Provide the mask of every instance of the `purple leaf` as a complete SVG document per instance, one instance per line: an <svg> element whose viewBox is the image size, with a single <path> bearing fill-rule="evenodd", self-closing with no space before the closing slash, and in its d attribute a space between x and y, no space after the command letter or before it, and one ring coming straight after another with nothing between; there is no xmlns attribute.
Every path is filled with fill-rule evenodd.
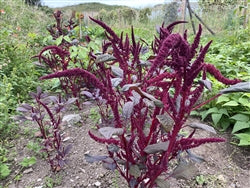
<svg viewBox="0 0 250 188"><path fill-rule="evenodd" d="M119 77L122 78L123 78L123 70L116 66L111 66L111 70L114 75Z"/></svg>
<svg viewBox="0 0 250 188"><path fill-rule="evenodd" d="M58 103L58 101L59 101L57 96L49 96L48 99L54 103Z"/></svg>
<svg viewBox="0 0 250 188"><path fill-rule="evenodd" d="M211 126L204 124L196 122L193 122L187 125L193 128L196 128L206 130L206 131L211 132L215 134L216 134L216 133L215 129Z"/></svg>
<svg viewBox="0 0 250 188"><path fill-rule="evenodd" d="M168 141L166 142L161 142L154 144L149 145L146 147L145 147L143 151L148 154L152 154L160 152L167 151L169 143Z"/></svg>
<svg viewBox="0 0 250 188"><path fill-rule="evenodd" d="M140 177L141 175L141 171L138 165L131 165L129 168L129 173L136 178Z"/></svg>
<svg viewBox="0 0 250 188"><path fill-rule="evenodd" d="M89 163L97 162L102 161L108 158L108 156L92 156L88 154L84 154L85 160Z"/></svg>
<svg viewBox="0 0 250 188"><path fill-rule="evenodd" d="M64 104L68 105L73 103L76 102L77 98L69 98L67 102Z"/></svg>
<svg viewBox="0 0 250 188"><path fill-rule="evenodd" d="M46 66L42 64L38 61L34 61L36 62L31 62L35 65L41 67L46 67Z"/></svg>
<svg viewBox="0 0 250 188"><path fill-rule="evenodd" d="M37 94L33 92L30 92L29 94L34 100L37 96Z"/></svg>
<svg viewBox="0 0 250 188"><path fill-rule="evenodd" d="M141 60L140 61L139 65L147 67L147 66L151 66L153 64L149 61L145 61Z"/></svg>
<svg viewBox="0 0 250 188"><path fill-rule="evenodd" d="M149 53L149 49L148 46L143 46L141 49L140 53L143 55L147 53L148 51Z"/></svg>
<svg viewBox="0 0 250 188"><path fill-rule="evenodd" d="M237 92L245 92L250 93L250 82L240 82L242 83L238 83L236 84L231 86L231 87L224 89L223 88L220 92L220 94L222 94Z"/></svg>
<svg viewBox="0 0 250 188"><path fill-rule="evenodd" d="M163 103L159 100L154 97L154 96L147 93L143 91L141 91L141 94L145 97L149 99L153 102L156 107L161 107L159 108L163 107Z"/></svg>
<svg viewBox="0 0 250 188"><path fill-rule="evenodd" d="M26 112L30 111L30 110L21 106L20 106L16 108L17 111L22 112Z"/></svg>
<svg viewBox="0 0 250 188"><path fill-rule="evenodd" d="M210 91L212 91L212 82L208 80L199 80L199 83L203 85Z"/></svg>
<svg viewBox="0 0 250 188"><path fill-rule="evenodd" d="M167 114L166 113L162 115L157 115L156 117L165 131L167 132L171 131L172 128L174 124L174 120Z"/></svg>
<svg viewBox="0 0 250 188"><path fill-rule="evenodd" d="M136 83L134 84L128 84L124 85L121 89L122 92L128 91L131 87L137 87L137 89L139 85L140 87L141 83Z"/></svg>
<svg viewBox="0 0 250 188"><path fill-rule="evenodd" d="M39 85L37 88L37 94L38 96L41 95L42 91L41 87Z"/></svg>
<svg viewBox="0 0 250 188"><path fill-rule="evenodd" d="M121 83L123 79L121 78L113 78L112 80L111 78L112 87L116 87Z"/></svg>
<svg viewBox="0 0 250 188"><path fill-rule="evenodd" d="M197 175L198 170L194 164L192 163L190 163L180 162L177 167L173 170L173 172L171 176L177 179L186 179L186 180L190 179L196 175Z"/></svg>
<svg viewBox="0 0 250 188"><path fill-rule="evenodd" d="M103 63L104 62L116 60L116 59L113 55L107 54L101 54L103 55L98 55L95 61L95 63Z"/></svg>
<svg viewBox="0 0 250 188"><path fill-rule="evenodd" d="M69 145L68 144L64 150L64 155L67 155L69 153L73 146L74 145L70 144Z"/></svg>
<svg viewBox="0 0 250 188"><path fill-rule="evenodd" d="M125 131L121 128L108 127L105 127L101 128L98 130L104 137L108 139L112 137L112 135L122 135L124 132Z"/></svg>
<svg viewBox="0 0 250 188"><path fill-rule="evenodd" d="M90 98L93 98L93 94L88 91L82 91L80 94L84 95Z"/></svg>
<svg viewBox="0 0 250 188"><path fill-rule="evenodd" d="M133 90L132 93L133 96L128 97L133 101L134 105L135 105L139 104L141 97L137 92Z"/></svg>
<svg viewBox="0 0 250 188"><path fill-rule="evenodd" d="M188 157L193 161L199 163L206 161L205 160L205 159L192 153L190 150L186 150L187 154L188 152Z"/></svg>
<svg viewBox="0 0 250 188"><path fill-rule="evenodd" d="M159 188L170 188L170 184L169 181L159 178L158 177L155 181L155 182Z"/></svg>
<svg viewBox="0 0 250 188"><path fill-rule="evenodd" d="M107 158L103 160L102 159L103 165L103 167L106 169L114 171L116 168L117 167L115 161L111 158L109 157Z"/></svg>
<svg viewBox="0 0 250 188"><path fill-rule="evenodd" d="M116 145L112 144L111 144L107 146L107 150L113 153L114 153L118 152L120 148Z"/></svg>
<svg viewBox="0 0 250 188"><path fill-rule="evenodd" d="M126 102L123 107L123 111L122 114L125 119L129 119L130 118L133 111L134 105L135 104L131 101L127 102Z"/></svg>

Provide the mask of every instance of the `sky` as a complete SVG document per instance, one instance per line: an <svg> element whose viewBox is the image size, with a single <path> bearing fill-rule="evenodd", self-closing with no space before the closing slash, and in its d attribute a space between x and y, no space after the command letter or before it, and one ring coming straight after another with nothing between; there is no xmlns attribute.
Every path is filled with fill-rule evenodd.
<svg viewBox="0 0 250 188"><path fill-rule="evenodd" d="M90 2L97 2L110 5L124 5L129 6L135 8L141 8L149 6L153 6L157 4L162 4L170 0L41 0L43 5L45 5L51 7L51 8L60 7L71 5L73 5Z"/></svg>

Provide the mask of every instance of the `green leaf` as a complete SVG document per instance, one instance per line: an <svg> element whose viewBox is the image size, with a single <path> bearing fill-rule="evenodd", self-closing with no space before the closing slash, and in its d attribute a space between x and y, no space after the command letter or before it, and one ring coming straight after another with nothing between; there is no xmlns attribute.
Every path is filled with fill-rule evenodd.
<svg viewBox="0 0 250 188"><path fill-rule="evenodd" d="M20 166L27 167L31 166L36 163L36 158L33 156L29 158L28 157L23 159L23 161L19 163L22 165Z"/></svg>
<svg viewBox="0 0 250 188"><path fill-rule="evenodd" d="M55 43L57 46L60 45L63 39L63 35L62 35L56 39Z"/></svg>
<svg viewBox="0 0 250 188"><path fill-rule="evenodd" d="M229 116L227 109L223 108L221 109L219 109L219 113L223 114L227 116Z"/></svg>
<svg viewBox="0 0 250 188"><path fill-rule="evenodd" d="M200 114L198 111L194 110L195 111L191 111L190 115L193 116L199 116Z"/></svg>
<svg viewBox="0 0 250 188"><path fill-rule="evenodd" d="M224 119L223 117L220 121L220 125L222 128L221 132L222 131L225 131L230 125L230 120L229 119L224 117Z"/></svg>
<svg viewBox="0 0 250 188"><path fill-rule="evenodd" d="M238 102L234 101L230 101L226 103L221 106L238 106L240 104Z"/></svg>
<svg viewBox="0 0 250 188"><path fill-rule="evenodd" d="M214 124L216 126L220 120L222 116L222 114L212 114L213 125Z"/></svg>
<svg viewBox="0 0 250 188"><path fill-rule="evenodd" d="M240 98L239 98L238 102L244 106L249 106L250 100L250 99L244 98L246 97L242 97Z"/></svg>
<svg viewBox="0 0 250 188"><path fill-rule="evenodd" d="M229 97L222 95L219 97L218 98L216 104L223 102L228 102L230 100Z"/></svg>
<svg viewBox="0 0 250 188"><path fill-rule="evenodd" d="M3 179L9 175L11 171L10 171L8 166L5 164L0 164L0 179Z"/></svg>
<svg viewBox="0 0 250 188"><path fill-rule="evenodd" d="M238 132L239 131L250 127L250 122L248 122L236 121L236 123L235 123L233 128L232 133Z"/></svg>
<svg viewBox="0 0 250 188"><path fill-rule="evenodd" d="M63 39L68 42L70 43L71 41L72 40L68 37L70 36L64 36Z"/></svg>
<svg viewBox="0 0 250 188"><path fill-rule="evenodd" d="M249 116L242 114L237 114L229 118L232 119L233 119L237 121L241 121L245 122L249 121Z"/></svg>
<svg viewBox="0 0 250 188"><path fill-rule="evenodd" d="M240 143L237 145L242 146L249 146L250 144L250 132L246 133L242 133L236 134L233 135L240 140Z"/></svg>

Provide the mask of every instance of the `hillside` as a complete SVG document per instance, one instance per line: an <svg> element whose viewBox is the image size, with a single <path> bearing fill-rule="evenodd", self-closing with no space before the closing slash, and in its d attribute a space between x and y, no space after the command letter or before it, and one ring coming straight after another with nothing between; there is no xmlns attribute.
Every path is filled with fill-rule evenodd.
<svg viewBox="0 0 250 188"><path fill-rule="evenodd" d="M61 8L60 9L64 11L70 10L74 10L78 12L85 12L83 11L92 12L97 12L101 10L102 9L106 10L107 11L113 10L121 8L125 8L127 6L112 5L108 5L100 3L93 2L95 3L85 3L77 5L69 6L68 6Z"/></svg>

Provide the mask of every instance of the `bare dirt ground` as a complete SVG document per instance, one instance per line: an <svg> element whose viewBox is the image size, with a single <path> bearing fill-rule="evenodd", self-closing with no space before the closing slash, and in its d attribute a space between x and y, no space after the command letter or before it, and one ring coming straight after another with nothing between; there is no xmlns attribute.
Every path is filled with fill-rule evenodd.
<svg viewBox="0 0 250 188"><path fill-rule="evenodd" d="M90 164L85 161L84 154L88 153L94 155L100 154L103 155L106 151L105 146L97 143L88 136L88 131L94 127L93 121L90 118L90 107L87 107L81 112L83 119L82 125L64 125L63 127L65 143L70 143L74 145L68 157L69 163L67 166L56 174L51 172L49 164L42 158L38 156L36 164L29 168L22 170L18 177L14 175L18 173L18 169L5 181L0 184L5 186L7 182L9 188L44 188L48 187L63 188L92 188L96 187L107 188L127 188L126 182L121 178L117 172L114 172L104 169L100 163L96 163ZM206 162L197 164L200 175L193 179L188 181L171 179L171 187L176 188L250 188L250 148L240 148L229 143L231 138L226 134L218 136L228 139L229 140L225 143L206 144L192 150L196 154L205 158ZM26 148L27 144L30 139L30 136L22 136L17 140L15 140L15 148L14 146L15 153L14 160L18 163L25 157L35 155L31 151ZM198 130L199 137L203 137L216 136L205 131ZM25 125L26 127L31 125Z"/></svg>

